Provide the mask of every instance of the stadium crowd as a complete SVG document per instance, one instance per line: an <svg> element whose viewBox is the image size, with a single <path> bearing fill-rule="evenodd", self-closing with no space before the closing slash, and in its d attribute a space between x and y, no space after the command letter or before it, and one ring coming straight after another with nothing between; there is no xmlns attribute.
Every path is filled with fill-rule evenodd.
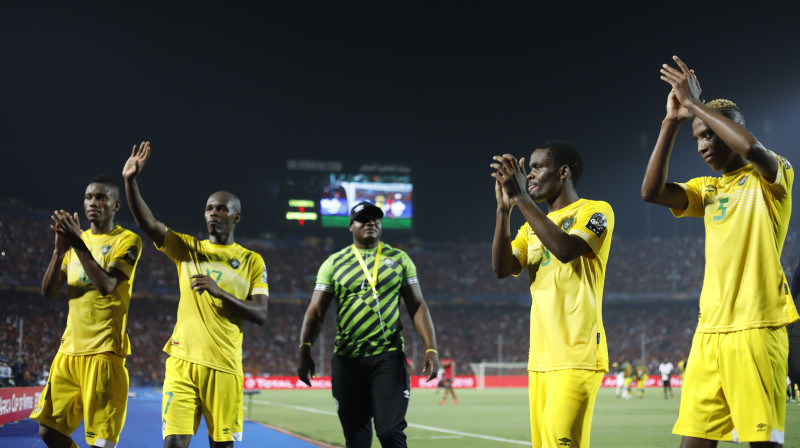
<svg viewBox="0 0 800 448"><path fill-rule="evenodd" d="M605 287L604 318L611 361L639 361L644 350L648 370L655 373L660 362L668 360L674 363L687 356L697 317L697 303L703 275L703 240L699 237L659 238L628 240L618 237L612 246ZM470 374L470 363L484 361L524 362L527 358L530 297L525 279L500 284L491 271L489 243L479 244L398 245L410 253L418 268L422 287L435 321L439 348L456 360L457 374ZM39 292L43 271L49 260L53 246L48 213L15 206L0 206L0 362L13 363L20 353L27 368L24 382L31 384L43 381L58 345L66 320L67 300L46 301ZM239 236L240 244L262 254L269 270L270 299L268 323L262 327L246 324L243 354L244 369L247 375L294 375L298 334L314 284L317 268L331 250L334 242L319 238L291 241L272 241ZM164 345L171 333L177 309L177 278L175 266L145 239L144 249L136 273L128 327L133 353L127 363L133 385L157 385L163 380ZM319 374L328 373L335 329L335 314L330 311L315 351ZM424 350L407 316L403 313L407 355L419 364ZM783 263L789 277L798 257L798 234L789 232L783 254ZM135 225L120 223L135 231Z"/></svg>

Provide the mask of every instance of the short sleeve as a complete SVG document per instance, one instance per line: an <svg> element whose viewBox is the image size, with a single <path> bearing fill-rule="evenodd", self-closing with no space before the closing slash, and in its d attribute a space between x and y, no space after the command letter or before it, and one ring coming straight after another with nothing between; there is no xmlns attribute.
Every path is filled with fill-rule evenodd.
<svg viewBox="0 0 800 448"><path fill-rule="evenodd" d="M404 286L412 284L419 283L416 265L406 253L402 251L401 256L401 263L403 267L403 278L402 285Z"/></svg>
<svg viewBox="0 0 800 448"><path fill-rule="evenodd" d="M135 268L138 259L141 253L142 243L139 236L132 232L126 232L123 237L121 242L117 247L109 266L122 272L129 278L131 277Z"/></svg>
<svg viewBox="0 0 800 448"><path fill-rule="evenodd" d="M527 222L522 225L518 231L517 235L511 244L513 256L519 260L520 270L512 274L517 277L522 271L524 267L528 265L528 239L531 232L529 224Z"/></svg>
<svg viewBox="0 0 800 448"><path fill-rule="evenodd" d="M771 152L771 153L778 161L778 169L775 181L769 185L770 191L771 189L775 197L775 198L779 200L787 196L790 196L793 183L793 171L792 166L786 158Z"/></svg>
<svg viewBox="0 0 800 448"><path fill-rule="evenodd" d="M604 246L610 243L611 234L614 227L614 214L612 208L607 202L601 201L591 201L581 209L576 217L575 223L569 231L569 235L577 235L587 243L595 255L602 254Z"/></svg>
<svg viewBox="0 0 800 448"><path fill-rule="evenodd" d="M703 190L704 178L695 178L685 183L678 183L676 184L684 190L687 196L688 204L685 210L675 209L670 209L675 217L703 217L705 212L705 208L703 200Z"/></svg>
<svg viewBox="0 0 800 448"><path fill-rule="evenodd" d="M68 268L71 258L72 253L74 253L74 249L70 249L63 258L62 262L60 267L61 271L65 273L65 276L68 272Z"/></svg>
<svg viewBox="0 0 800 448"><path fill-rule="evenodd" d="M332 257L328 257L321 265L318 271L317 277L316 284L314 289L333 293L333 280L332 263L333 265Z"/></svg>
<svg viewBox="0 0 800 448"><path fill-rule="evenodd" d="M157 244L156 248L163 253L173 261L175 262L189 258L189 252L187 242L188 241L193 239L196 246L196 239L188 235L180 234L167 227L165 232L164 243L160 248Z"/></svg>
<svg viewBox="0 0 800 448"><path fill-rule="evenodd" d="M252 253L253 258L251 272L251 282L250 295L263 295L269 297L268 279L268 275L266 266L262 256L256 253Z"/></svg>

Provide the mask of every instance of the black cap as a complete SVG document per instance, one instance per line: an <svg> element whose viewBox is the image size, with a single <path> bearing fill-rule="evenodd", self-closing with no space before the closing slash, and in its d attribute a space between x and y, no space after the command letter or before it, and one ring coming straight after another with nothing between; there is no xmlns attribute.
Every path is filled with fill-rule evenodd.
<svg viewBox="0 0 800 448"><path fill-rule="evenodd" d="M357 218L363 216L367 216L381 218L384 216L382 209L371 203L367 201L362 201L354 206L351 210L349 215L350 225Z"/></svg>

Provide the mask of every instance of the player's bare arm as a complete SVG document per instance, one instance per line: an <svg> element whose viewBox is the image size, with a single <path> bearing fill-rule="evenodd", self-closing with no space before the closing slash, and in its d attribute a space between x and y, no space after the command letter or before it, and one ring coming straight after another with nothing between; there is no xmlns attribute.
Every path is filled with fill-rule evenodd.
<svg viewBox="0 0 800 448"><path fill-rule="evenodd" d="M51 217L54 223L49 226L54 232L54 250L42 280L41 291L42 295L48 299L53 299L66 281L66 277L61 269L61 265L64 257L69 249L69 246L67 242L56 229L57 220L54 213Z"/></svg>
<svg viewBox="0 0 800 448"><path fill-rule="evenodd" d="M682 124L694 116L689 109L681 105L674 88L668 95L666 109L666 115L662 123L658 138L648 163L643 181L641 192L642 198L647 202L654 203L680 210L685 209L688 205L688 198L684 190L676 184L667 182L669 161L677 134Z"/></svg>
<svg viewBox="0 0 800 448"><path fill-rule="evenodd" d="M675 92L680 103L704 123L732 150L742 156L751 163L759 174L769 181L774 181L777 175L778 165L777 159L756 139L754 135L743 126L727 118L720 113L709 108L699 99L700 89L694 74L678 56L672 56L678 68L665 64L661 68L661 79L670 84Z"/></svg>
<svg viewBox="0 0 800 448"><path fill-rule="evenodd" d="M225 306L241 316L245 319L258 325L262 325L266 322L268 311L268 299L266 295L260 294L255 294L251 295L245 300L241 300L224 290L208 275L197 274L191 276L191 287L194 292L199 294L206 293L223 301Z"/></svg>
<svg viewBox="0 0 800 448"><path fill-rule="evenodd" d="M297 372L299 379L307 385L311 386L310 379L314 377L315 371L315 365L311 353L311 349L319 334L327 310L335 295L327 291L314 290L309 307L307 308L301 328L300 341L297 365Z"/></svg>
<svg viewBox="0 0 800 448"><path fill-rule="evenodd" d="M150 147L150 143L145 141L138 146L134 144L131 155L125 164L122 173L125 183L125 189L129 207L137 224L154 242L159 247L163 246L166 233L166 226L155 218L140 193L137 180L137 176L141 173L151 153Z"/></svg>
<svg viewBox="0 0 800 448"><path fill-rule="evenodd" d="M499 181L505 193L517 207L545 247L562 263L566 263L591 252L590 246L582 239L575 235L569 235L561 229L542 212L529 195L526 188L527 182L523 157L518 161L509 153L502 156L494 156L495 163L489 165L497 171L491 175Z"/></svg>
<svg viewBox="0 0 800 448"><path fill-rule="evenodd" d="M107 271L99 265L81 237L82 232L77 212L72 215L63 210L59 210L54 212L53 218L54 222L54 231L59 234L74 251L80 262L84 271L92 284L103 296L113 293L119 284L128 278L123 272L112 268Z"/></svg>
<svg viewBox="0 0 800 448"><path fill-rule="evenodd" d="M440 366L438 356L434 327L428 307L423 297L420 285L416 282L415 284L405 285L401 288L401 294L417 331L426 347L425 359L422 373L428 375L428 382L436 377Z"/></svg>
<svg viewBox="0 0 800 448"><path fill-rule="evenodd" d="M499 180L495 180L495 194L497 203L496 222L492 248L492 264L493 270L497 278L504 278L521 271L521 267L518 260L514 257L511 245L510 216L513 204L507 194L505 193Z"/></svg>

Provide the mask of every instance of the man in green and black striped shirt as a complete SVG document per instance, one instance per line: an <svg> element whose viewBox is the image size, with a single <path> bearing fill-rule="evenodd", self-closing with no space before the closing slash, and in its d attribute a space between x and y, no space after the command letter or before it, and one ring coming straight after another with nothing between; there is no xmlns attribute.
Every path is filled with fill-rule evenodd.
<svg viewBox="0 0 800 448"><path fill-rule="evenodd" d="M410 395L409 375L403 351L402 326L400 320L400 298L404 301L416 328L427 348L423 371L429 375L429 381L435 377L439 367L434 328L429 311L420 289L415 266L406 253L381 242L382 209L368 202L360 202L350 211L350 230L353 235L353 244L330 256L320 267L314 292L303 323L300 338L298 369L299 378L308 385L314 374L314 363L310 353L312 344L317 338L325 313L334 298L337 304L337 332L332 363L332 391L348 447L370 447L372 439L372 419L374 419L376 433L383 447L406 447L405 416Z"/></svg>

